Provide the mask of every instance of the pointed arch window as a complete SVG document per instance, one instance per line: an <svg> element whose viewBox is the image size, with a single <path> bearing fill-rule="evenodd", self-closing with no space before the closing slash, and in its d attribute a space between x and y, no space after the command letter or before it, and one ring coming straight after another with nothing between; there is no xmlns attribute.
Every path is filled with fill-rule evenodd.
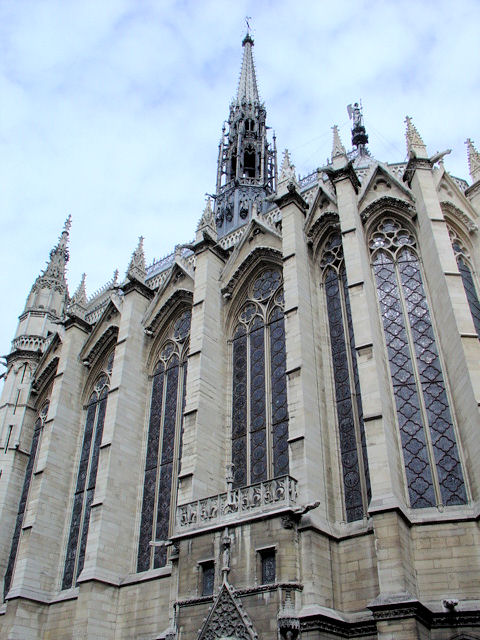
<svg viewBox="0 0 480 640"><path fill-rule="evenodd" d="M371 495L362 405L348 289L343 254L341 235L334 231L327 240L322 255L321 264L326 301L335 392L341 462L342 468L346 520L350 522L363 518L366 514Z"/></svg>
<svg viewBox="0 0 480 640"><path fill-rule="evenodd" d="M475 284L474 271L472 267L471 257L467 248L453 228L449 224L447 226L458 267L461 277L472 317L477 335L480 339L480 302Z"/></svg>
<svg viewBox="0 0 480 640"><path fill-rule="evenodd" d="M96 484L100 447L102 439L111 375L113 367L114 355L113 350L105 360L104 366L97 378L87 404L84 432L73 505L62 584L62 589L68 589L74 585L84 565L91 510Z"/></svg>
<svg viewBox="0 0 480 640"><path fill-rule="evenodd" d="M234 486L239 487L287 474L289 470L288 453L288 414L287 410L285 334L282 279L280 269L268 268L259 275L250 286L247 300L240 309L232 341L233 369L232 424L232 462L234 469Z"/></svg>
<svg viewBox="0 0 480 640"><path fill-rule="evenodd" d="M10 588L16 560L20 535L23 523L31 480L33 474L43 432L44 425L46 420L49 406L49 399L42 406L35 421L32 441L28 460L16 519L15 526L6 572L4 579L4 597L6 596Z"/></svg>
<svg viewBox="0 0 480 640"><path fill-rule="evenodd" d="M167 548L163 546L151 547L150 541L167 541L171 532L172 518L176 504L177 481L181 455L183 431L183 415L186 391L187 361L188 342L191 322L191 311L187 310L174 322L167 338L160 351L159 359L155 369L153 378L146 458L137 565L138 572L165 566L167 559Z"/></svg>
<svg viewBox="0 0 480 640"><path fill-rule="evenodd" d="M370 247L392 381L410 503L413 508L463 504L467 501L464 481L452 418L428 303L425 293L415 239L405 225L393 218L387 217L379 222L371 235Z"/></svg>

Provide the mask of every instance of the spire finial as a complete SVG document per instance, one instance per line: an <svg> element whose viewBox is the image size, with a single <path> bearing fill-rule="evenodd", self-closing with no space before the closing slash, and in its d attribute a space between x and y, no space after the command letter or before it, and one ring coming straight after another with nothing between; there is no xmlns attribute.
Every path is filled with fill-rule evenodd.
<svg viewBox="0 0 480 640"><path fill-rule="evenodd" d="M341 140L337 124L332 127L333 135L332 159L338 156L345 156L346 152L345 148Z"/></svg>
<svg viewBox="0 0 480 640"><path fill-rule="evenodd" d="M127 276L143 282L145 281L146 273L145 259L143 243L145 237L141 236L139 238L138 244L132 255L131 261L127 270Z"/></svg>
<svg viewBox="0 0 480 640"><path fill-rule="evenodd" d="M407 153L409 157L422 157L424 158L428 157L426 147L417 129L413 123L412 118L407 115L405 119L406 127L406 134Z"/></svg>
<svg viewBox="0 0 480 640"><path fill-rule="evenodd" d="M248 29L245 37L242 42L244 50L236 101L239 106L244 102L248 104L251 104L260 102L259 97L252 49L254 42Z"/></svg>
<svg viewBox="0 0 480 640"><path fill-rule="evenodd" d="M469 170L470 175L473 183L477 182L480 178L480 153L476 149L472 139L468 138L465 143L467 146L467 154Z"/></svg>

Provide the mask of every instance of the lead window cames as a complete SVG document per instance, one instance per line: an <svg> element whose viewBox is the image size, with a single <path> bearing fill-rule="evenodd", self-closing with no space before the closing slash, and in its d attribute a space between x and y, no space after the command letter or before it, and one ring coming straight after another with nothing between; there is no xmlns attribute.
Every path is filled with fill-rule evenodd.
<svg viewBox="0 0 480 640"><path fill-rule="evenodd" d="M447 393L422 277L413 234L397 220L386 218L378 224L371 237L370 245L389 363L410 503L413 508L429 507L438 504L450 505L466 503L466 493Z"/></svg>

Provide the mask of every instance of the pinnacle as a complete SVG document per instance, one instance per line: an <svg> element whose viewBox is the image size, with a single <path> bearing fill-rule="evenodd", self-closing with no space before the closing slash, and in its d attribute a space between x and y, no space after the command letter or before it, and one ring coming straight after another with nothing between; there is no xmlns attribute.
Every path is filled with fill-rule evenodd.
<svg viewBox="0 0 480 640"><path fill-rule="evenodd" d="M473 183L477 182L480 178L480 153L476 149L472 140L468 138L465 143L467 146L467 154L469 170L470 175Z"/></svg>
<svg viewBox="0 0 480 640"><path fill-rule="evenodd" d="M332 159L338 156L346 155L346 151L344 146L341 140L337 124L332 127L333 133Z"/></svg>
<svg viewBox="0 0 480 640"><path fill-rule="evenodd" d="M280 173L279 182L283 182L287 180L295 180L295 167L292 162L290 156L288 149L285 149L283 155L283 159L281 168Z"/></svg>
<svg viewBox="0 0 480 640"><path fill-rule="evenodd" d="M75 292L72 297L71 304L75 303L78 304L85 305L87 301L86 288L86 273L83 273L79 284Z"/></svg>
<svg viewBox="0 0 480 640"><path fill-rule="evenodd" d="M407 153L409 157L427 157L427 152L426 147L417 129L413 123L412 118L407 115L405 119L406 127L406 134Z"/></svg>
<svg viewBox="0 0 480 640"><path fill-rule="evenodd" d="M242 43L244 48L242 64L237 92L236 102L240 105L244 102L253 104L259 102L259 98L252 48L254 41L248 33Z"/></svg>
<svg viewBox="0 0 480 640"><path fill-rule="evenodd" d="M145 282L146 271L144 250L143 243L144 239L142 235L139 238L138 244L132 255L127 272L127 276L130 276L142 282Z"/></svg>

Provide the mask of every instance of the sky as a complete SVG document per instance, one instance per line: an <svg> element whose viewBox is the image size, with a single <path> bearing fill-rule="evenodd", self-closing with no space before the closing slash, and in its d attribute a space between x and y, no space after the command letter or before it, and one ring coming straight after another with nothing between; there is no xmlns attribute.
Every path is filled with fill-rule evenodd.
<svg viewBox="0 0 480 640"><path fill-rule="evenodd" d="M68 279L71 295L86 271L88 296L110 279L116 267L123 276L140 235L144 236L147 264L171 252L175 244L191 241L205 204L205 193L214 192L219 137L239 78L246 16L250 15L259 92L267 107L267 123L276 133L279 152L288 147L299 174L303 176L323 165L331 152L332 125L337 124L346 147L350 148L350 123L345 106L361 99L371 154L383 162L405 161L404 118L410 114L430 153L452 148L444 163L452 174L469 180L464 139L471 137L480 149L480 65L479 46L480 2L476 0L335 0L0 0L0 170L1 274L0 355L7 354L30 287L42 269L69 213L72 217Z"/></svg>

